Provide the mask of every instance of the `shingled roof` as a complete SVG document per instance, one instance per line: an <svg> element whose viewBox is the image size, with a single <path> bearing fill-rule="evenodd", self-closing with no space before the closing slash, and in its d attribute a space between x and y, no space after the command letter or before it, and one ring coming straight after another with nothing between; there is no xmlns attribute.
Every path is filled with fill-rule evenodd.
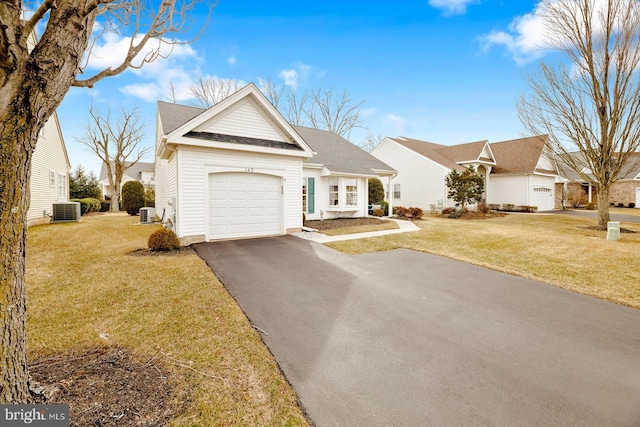
<svg viewBox="0 0 640 427"><path fill-rule="evenodd" d="M154 172L154 163L150 162L140 162L140 161L131 166L131 162L125 162L125 167L127 168L123 174L132 178L140 181L142 178L141 172ZM107 178L107 173L106 166L103 161L101 168L99 178L99 182ZM111 160L112 171L115 167L115 163Z"/></svg>
<svg viewBox="0 0 640 427"><path fill-rule="evenodd" d="M555 171L540 169L536 168L546 143L547 135L542 135L492 143L490 144L495 157L496 163L492 173L496 174L519 173L532 173L537 172L555 174Z"/></svg>
<svg viewBox="0 0 640 427"><path fill-rule="evenodd" d="M305 162L309 164L320 164L334 173L342 173L374 176L384 172L395 173L394 169L340 136L332 132L300 126L292 126L298 134L313 150L316 154ZM206 111L206 109L158 101L158 110L160 118L162 132L166 135ZM191 137L207 140L224 140L231 143L247 144L247 138L242 138L229 135L208 134L205 132L191 132ZM261 141L255 140L249 145L258 145L267 146L270 141Z"/></svg>
<svg viewBox="0 0 640 427"><path fill-rule="evenodd" d="M487 140L473 142L452 146L448 146L420 140L403 137L389 138L397 143L406 147L448 168L460 171L466 169L460 163L480 160L493 163L493 159L481 158L482 152L487 143Z"/></svg>
<svg viewBox="0 0 640 427"><path fill-rule="evenodd" d="M376 175L381 172L395 173L395 170L391 167L334 132L299 126L293 126L296 131L314 151L316 153L313 158L306 160L306 163L321 164L334 173L344 173L366 175Z"/></svg>

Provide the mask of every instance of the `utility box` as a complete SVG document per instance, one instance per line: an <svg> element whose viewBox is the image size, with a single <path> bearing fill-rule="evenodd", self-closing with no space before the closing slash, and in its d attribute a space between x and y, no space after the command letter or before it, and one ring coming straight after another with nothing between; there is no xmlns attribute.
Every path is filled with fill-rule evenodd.
<svg viewBox="0 0 640 427"><path fill-rule="evenodd" d="M615 241L620 240L620 222L616 222L610 221L607 224L607 240L611 240Z"/></svg>

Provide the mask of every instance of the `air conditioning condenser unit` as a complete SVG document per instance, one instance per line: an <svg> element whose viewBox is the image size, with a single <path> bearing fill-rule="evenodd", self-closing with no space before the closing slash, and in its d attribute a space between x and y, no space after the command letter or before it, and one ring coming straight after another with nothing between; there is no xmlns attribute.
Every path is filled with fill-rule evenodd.
<svg viewBox="0 0 640 427"><path fill-rule="evenodd" d="M155 219L155 208L149 207L144 207L139 210L140 223L149 224L150 224L154 223Z"/></svg>
<svg viewBox="0 0 640 427"><path fill-rule="evenodd" d="M80 221L81 217L81 206L79 202L57 202L53 204L53 210L52 208L54 222L70 222L74 221L76 222Z"/></svg>

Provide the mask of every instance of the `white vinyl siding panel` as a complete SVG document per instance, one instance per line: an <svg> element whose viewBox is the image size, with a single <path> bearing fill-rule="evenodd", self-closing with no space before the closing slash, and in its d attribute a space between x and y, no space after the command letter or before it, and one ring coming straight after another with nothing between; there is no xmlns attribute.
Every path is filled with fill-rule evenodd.
<svg viewBox="0 0 640 427"><path fill-rule="evenodd" d="M45 124L38 139L32 159L30 185L31 198L27 219L29 223L45 219L44 212L51 215L53 203L60 201L68 201L68 179L69 167L55 117L53 115ZM61 184L65 186L61 193ZM54 176L53 187L51 180Z"/></svg>
<svg viewBox="0 0 640 427"><path fill-rule="evenodd" d="M260 108L251 99L246 99L202 125L194 130L199 131L263 139L276 141L289 142L277 129L275 122L269 119L262 113Z"/></svg>
<svg viewBox="0 0 640 427"><path fill-rule="evenodd" d="M288 229L302 227L302 200L301 196L302 180L302 168L300 159L257 153L244 153L227 150L186 148L179 151L180 155L178 168L179 172L179 187L178 192L180 212L178 212L179 220L179 237L205 235L205 208L207 201L206 187L208 182L209 169L214 168L236 168L273 171L273 175L281 175L283 179L283 212L284 232Z"/></svg>
<svg viewBox="0 0 640 427"><path fill-rule="evenodd" d="M393 199L393 206L418 207L424 210L429 210L431 204L437 205L441 201L445 207L454 205L453 201L447 200L447 191L445 183L445 177L449 171L442 166L392 141L384 140L372 154L398 171L398 175L392 179L392 185L390 189L386 187L387 179L382 180L387 192L392 191L385 197L393 197L394 184L400 184L401 191L399 199Z"/></svg>

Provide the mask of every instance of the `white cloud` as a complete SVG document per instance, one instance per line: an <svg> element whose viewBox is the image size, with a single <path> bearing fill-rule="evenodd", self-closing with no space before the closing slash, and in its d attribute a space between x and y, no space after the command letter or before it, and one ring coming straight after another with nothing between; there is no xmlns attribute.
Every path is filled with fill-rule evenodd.
<svg viewBox="0 0 640 427"><path fill-rule="evenodd" d="M278 76L282 78L284 80L284 84L293 88L297 88L298 82L298 72L294 69L291 69L287 70L281 70L278 74Z"/></svg>
<svg viewBox="0 0 640 427"><path fill-rule="evenodd" d="M227 63L231 66L235 65L237 61L237 58L233 56L232 56L227 59Z"/></svg>
<svg viewBox="0 0 640 427"><path fill-rule="evenodd" d="M170 88L172 84L176 101L182 101L189 98L188 93L188 87L191 82L191 73L185 70L193 70L202 59L190 45L170 45L165 43L161 44L157 41L153 41L134 61L134 65L140 65L143 57L155 48L160 47L160 55L169 57L160 57L151 63L147 63L141 68L130 68L127 73L143 80L142 82L129 83L132 79L128 79L128 83L119 89L121 93L139 98L147 102L169 99ZM116 34L107 32L98 41L91 53L85 73L88 76L92 75L92 71L98 71L108 67L117 67L125 57L128 50L131 39L130 37L122 37ZM138 36L133 42L139 41L141 36Z"/></svg>
<svg viewBox="0 0 640 427"><path fill-rule="evenodd" d="M482 44L485 51L489 50L493 45L503 46L508 50L516 63L523 64L534 60L540 57L544 54L545 46L545 27L543 18L538 4L533 12L515 18L509 26L508 31L498 31L494 30L480 38Z"/></svg>
<svg viewBox="0 0 640 427"><path fill-rule="evenodd" d="M477 3L479 0L429 0L428 4L433 7L442 10L444 15L448 16L462 14L466 13L466 9L468 5L473 3Z"/></svg>
<svg viewBox="0 0 640 427"><path fill-rule="evenodd" d="M519 64L524 64L542 57L551 47L548 42L549 38L541 4L543 3L539 1L532 12L515 18L510 24L507 31L501 31L495 30L481 37L480 41L485 52L495 45L504 46L511 55L515 62ZM607 9L607 0L595 0L594 15L595 16ZM601 29L596 19L594 24L594 32ZM555 1L551 0L548 4L553 5Z"/></svg>
<svg viewBox="0 0 640 427"><path fill-rule="evenodd" d="M385 123L383 124L394 126L397 130L398 132L403 133L405 130L407 121L403 117L393 114L387 114L384 118L383 122Z"/></svg>
<svg viewBox="0 0 640 427"><path fill-rule="evenodd" d="M290 86L295 89L297 88L301 80L307 80L313 67L303 63L301 63L290 69L281 70L277 75L283 79L286 86Z"/></svg>

